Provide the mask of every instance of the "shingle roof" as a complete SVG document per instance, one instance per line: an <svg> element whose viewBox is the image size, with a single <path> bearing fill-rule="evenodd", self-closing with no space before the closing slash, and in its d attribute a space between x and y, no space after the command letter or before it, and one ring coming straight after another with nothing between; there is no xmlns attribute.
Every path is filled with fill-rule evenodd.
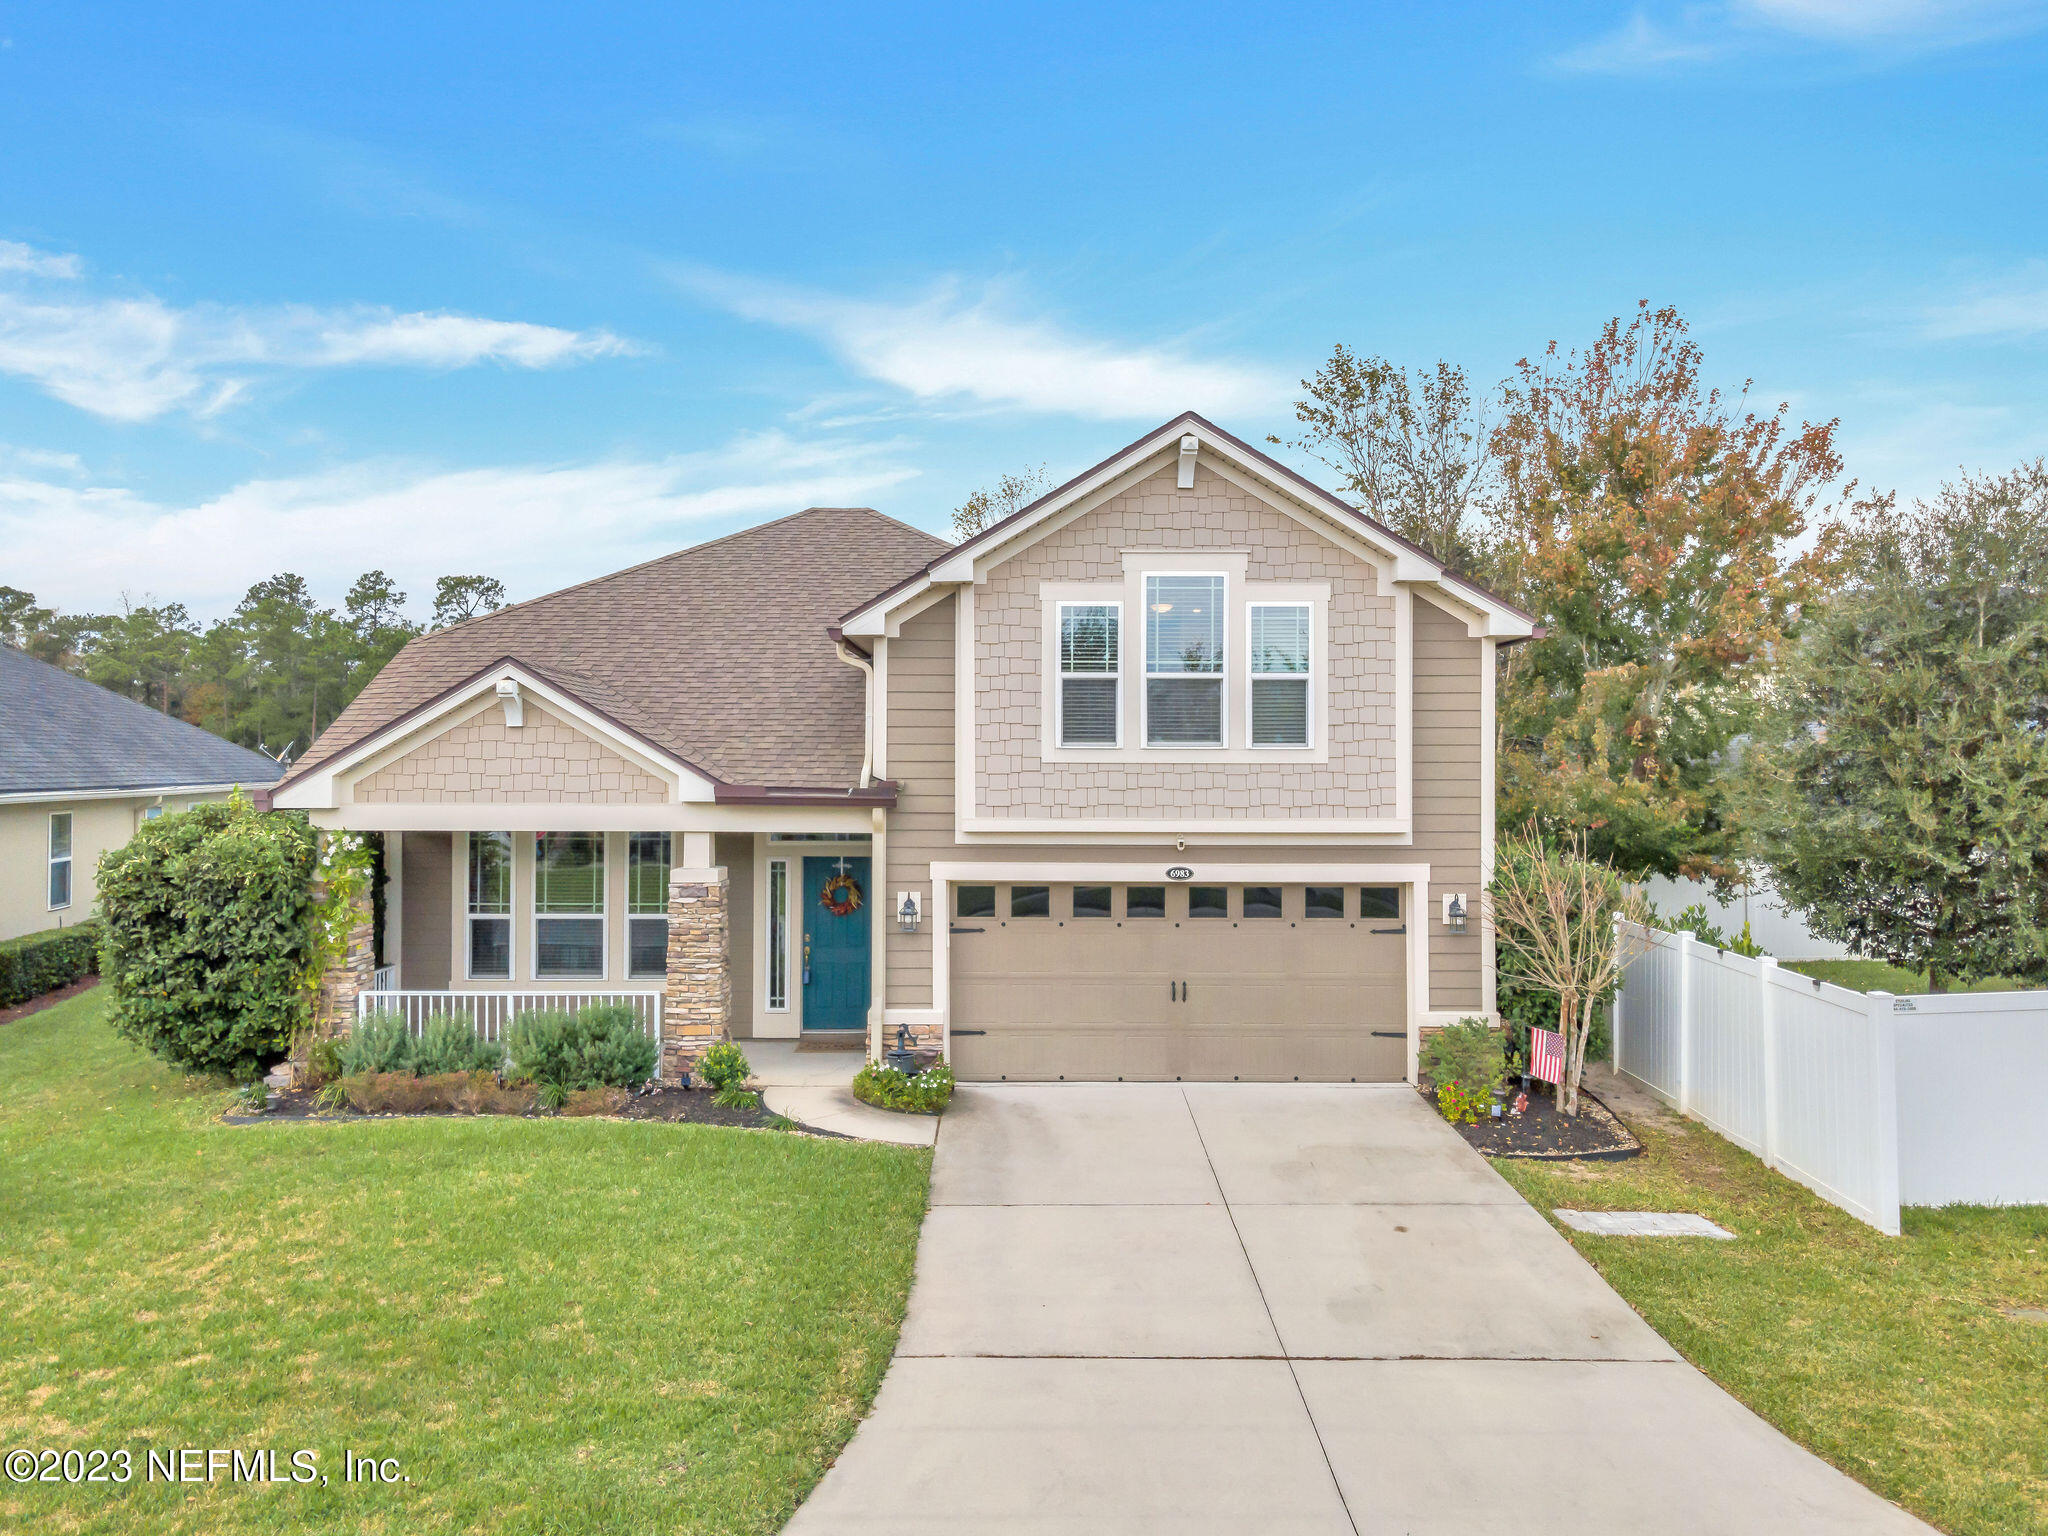
<svg viewBox="0 0 2048 1536"><path fill-rule="evenodd" d="M270 785L282 772L273 760L5 646L0 646L0 794L129 789L225 784Z"/></svg>
<svg viewBox="0 0 2048 1536"><path fill-rule="evenodd" d="M916 570L946 545L938 539L867 508L814 508L422 636L407 645L321 735L293 770L295 775L344 751L507 658L573 695L647 741L725 784L843 790L857 785L864 746L864 681L839 655L825 631L850 604Z"/></svg>

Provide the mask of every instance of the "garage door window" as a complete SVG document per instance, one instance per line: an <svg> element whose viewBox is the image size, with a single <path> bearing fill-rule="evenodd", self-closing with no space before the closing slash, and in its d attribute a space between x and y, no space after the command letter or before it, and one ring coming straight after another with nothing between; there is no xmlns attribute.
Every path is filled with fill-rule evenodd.
<svg viewBox="0 0 2048 1536"><path fill-rule="evenodd" d="M1369 887L1361 888L1360 917L1366 919L1379 919L1398 920L1400 916L1400 892L1398 887Z"/></svg>
<svg viewBox="0 0 2048 1536"><path fill-rule="evenodd" d="M1073 890L1073 914L1075 918L1094 917L1108 917L1112 915L1111 886L1075 886Z"/></svg>
<svg viewBox="0 0 2048 1536"><path fill-rule="evenodd" d="M995 887L991 885L962 885L956 888L956 913L960 918L993 918L996 910Z"/></svg>
<svg viewBox="0 0 2048 1536"><path fill-rule="evenodd" d="M1217 886L1190 886L1189 891L1189 914L1191 918L1222 918L1228 915L1228 888Z"/></svg>
<svg viewBox="0 0 2048 1536"><path fill-rule="evenodd" d="M1282 897L1281 888L1277 886L1246 886L1243 893L1243 916L1248 919L1257 918L1278 918L1282 916Z"/></svg>
<svg viewBox="0 0 2048 1536"><path fill-rule="evenodd" d="M1011 887L1010 914L1011 918L1045 917L1050 915L1049 887L1044 885L1024 886Z"/></svg>
<svg viewBox="0 0 2048 1536"><path fill-rule="evenodd" d="M1305 915L1309 918L1342 918L1344 914L1344 888L1336 886L1310 886L1305 888Z"/></svg>
<svg viewBox="0 0 2048 1536"><path fill-rule="evenodd" d="M1165 910L1165 888L1161 886L1135 886L1127 888L1126 907L1126 918L1163 918Z"/></svg>

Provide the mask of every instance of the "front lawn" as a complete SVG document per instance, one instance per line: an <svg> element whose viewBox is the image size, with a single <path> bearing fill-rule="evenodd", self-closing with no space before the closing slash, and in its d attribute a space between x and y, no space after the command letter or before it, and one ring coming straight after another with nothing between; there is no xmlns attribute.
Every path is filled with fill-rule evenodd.
<svg viewBox="0 0 2048 1536"><path fill-rule="evenodd" d="M97 990L0 1029L0 1448L130 1449L137 1476L125 1486L0 1485L0 1530L228 1533L319 1528L394 1531L776 1531L843 1444L868 1407L899 1331L925 1197L930 1154L919 1150L671 1124L493 1118L224 1126L214 1119L224 1095L177 1076L110 1032ZM328 1486L145 1483L144 1448L274 1449L281 1478L294 1450L314 1449ZM396 1458L407 1484L344 1484L343 1455Z"/></svg>
<svg viewBox="0 0 2048 1536"><path fill-rule="evenodd" d="M1546 1216L1555 1208L1697 1211L1738 1234L1738 1240L1607 1238L1560 1230L1679 1352L1758 1413L1860 1481L1955 1536L2016 1536L2048 1530L2048 1325L2004 1316L1999 1307L2048 1308L2048 1207L1911 1209L1903 1215L1904 1237L1885 1238L1701 1127L1632 1120L1648 1152L1628 1163L1544 1165L1504 1161L1494 1164Z"/></svg>
<svg viewBox="0 0 2048 1536"><path fill-rule="evenodd" d="M1881 990L1898 995L1915 995L1931 992L1928 976L1894 966L1882 960L1858 959L1783 961L1783 967L1834 985L1865 993ZM2033 984L1992 978L1969 983L1948 980L1946 990L1954 992L1989 992L2013 990Z"/></svg>

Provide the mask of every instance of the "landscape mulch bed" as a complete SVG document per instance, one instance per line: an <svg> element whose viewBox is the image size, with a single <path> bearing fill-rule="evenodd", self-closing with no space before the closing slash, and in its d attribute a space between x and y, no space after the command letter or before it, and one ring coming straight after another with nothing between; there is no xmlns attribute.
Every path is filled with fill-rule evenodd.
<svg viewBox="0 0 2048 1536"><path fill-rule="evenodd" d="M1528 1104L1522 1115L1480 1119L1476 1124L1460 1124L1455 1127L1470 1145L1489 1157L1546 1160L1618 1161L1641 1155L1643 1146L1607 1106L1581 1086L1578 1115L1568 1118L1557 1110L1548 1086L1529 1091ZM1517 1093L1512 1088L1506 1097L1511 1105ZM1433 1106L1435 1096L1425 1093Z"/></svg>
<svg viewBox="0 0 2048 1536"><path fill-rule="evenodd" d="M614 1118L746 1128L773 1128L782 1122L759 1107L733 1108L716 1104L709 1090L657 1085L633 1095L623 1107L607 1112ZM324 1111L315 1107L315 1090L301 1088L271 1093L267 1112L257 1115L230 1113L222 1117L229 1124L254 1124L268 1121L345 1120L368 1118L469 1118L469 1111L434 1110L403 1114L382 1112L365 1114L350 1107ZM836 1138L840 1134L806 1127L801 1128L805 1134ZM519 1118L552 1118L535 1109Z"/></svg>
<svg viewBox="0 0 2048 1536"><path fill-rule="evenodd" d="M98 985L100 978L95 975L81 978L65 986L20 1003L0 1009L0 1027L57 1005Z"/></svg>

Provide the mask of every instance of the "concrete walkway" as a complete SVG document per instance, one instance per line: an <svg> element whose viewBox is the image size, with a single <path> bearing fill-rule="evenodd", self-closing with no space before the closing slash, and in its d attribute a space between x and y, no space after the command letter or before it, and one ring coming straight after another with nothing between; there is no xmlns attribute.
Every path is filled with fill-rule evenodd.
<svg viewBox="0 0 2048 1536"><path fill-rule="evenodd" d="M1077 1084L961 1088L943 1124L906 1326L873 1413L787 1529L796 1536L942 1532L1402 1535L1501 1529L1528 1536L1628 1533L1924 1533L1929 1530L1785 1439L1682 1362L1555 1232L1408 1089L1322 1086Z"/></svg>
<svg viewBox="0 0 2048 1536"><path fill-rule="evenodd" d="M765 1108L808 1127L868 1140L927 1146L933 1145L938 1134L939 1117L890 1112L862 1103L853 1096L849 1085L866 1058L863 1050L798 1050L796 1041L756 1040L743 1043L752 1071L750 1080L762 1091Z"/></svg>

